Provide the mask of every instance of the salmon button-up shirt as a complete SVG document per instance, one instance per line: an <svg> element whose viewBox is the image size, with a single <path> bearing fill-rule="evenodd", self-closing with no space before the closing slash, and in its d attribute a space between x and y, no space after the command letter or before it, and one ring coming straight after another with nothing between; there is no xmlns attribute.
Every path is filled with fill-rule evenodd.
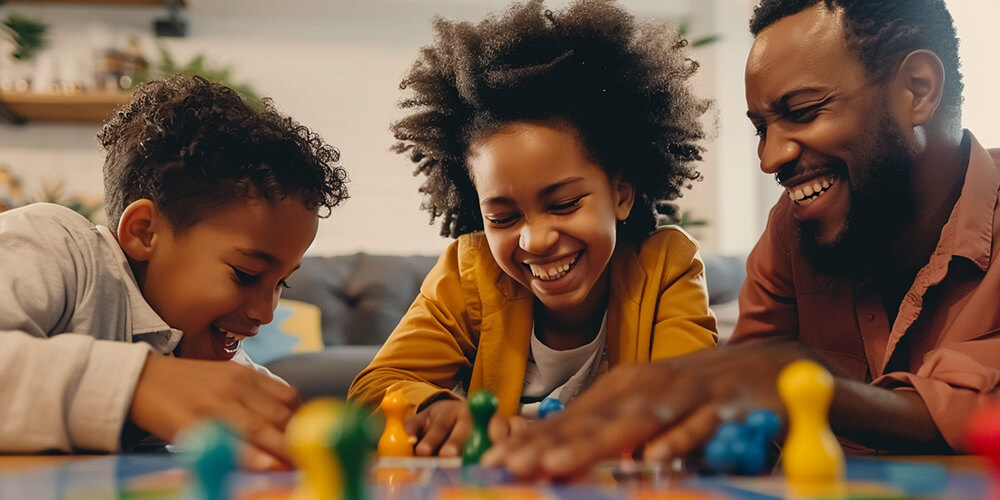
<svg viewBox="0 0 1000 500"><path fill-rule="evenodd" d="M889 389L915 391L921 396L943 437L955 451L964 451L963 434L966 419L973 408L993 399L1000 377L1000 244L1000 204L1000 150L987 150L966 130L970 156L962 190L929 260L918 272L891 324L879 289L870 281L831 276L816 272L800 250L788 198L783 196L772 210L764 233L747 260L747 279L740 293L740 316L731 341L735 343L761 338L794 337L852 378Z"/></svg>

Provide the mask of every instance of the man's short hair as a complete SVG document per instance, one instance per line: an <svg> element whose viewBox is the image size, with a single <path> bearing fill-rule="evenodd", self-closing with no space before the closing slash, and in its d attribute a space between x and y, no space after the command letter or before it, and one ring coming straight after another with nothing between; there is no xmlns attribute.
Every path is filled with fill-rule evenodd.
<svg viewBox="0 0 1000 500"><path fill-rule="evenodd" d="M925 49L934 52L943 63L945 74L945 83L941 104L948 117L960 123L963 86L958 49L959 44L952 18L943 0L762 0L755 8L750 23L750 31L755 36L775 22L821 3L832 11L840 11L843 16L847 46L859 58L872 82L883 84L891 78L906 55L915 50Z"/></svg>

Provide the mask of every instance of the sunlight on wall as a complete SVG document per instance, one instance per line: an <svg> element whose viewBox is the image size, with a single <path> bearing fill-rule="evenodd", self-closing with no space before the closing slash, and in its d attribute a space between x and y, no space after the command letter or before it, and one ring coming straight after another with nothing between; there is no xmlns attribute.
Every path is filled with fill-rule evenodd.
<svg viewBox="0 0 1000 500"><path fill-rule="evenodd" d="M1000 110L1000 99L996 90L997 83L1000 78L1000 69L996 62L996 20L1000 15L1000 3L993 0L947 0L946 2L954 18L960 41L960 54L965 85L963 115L963 124L973 132L984 147L1000 147L1000 123L997 119L997 114Z"/></svg>

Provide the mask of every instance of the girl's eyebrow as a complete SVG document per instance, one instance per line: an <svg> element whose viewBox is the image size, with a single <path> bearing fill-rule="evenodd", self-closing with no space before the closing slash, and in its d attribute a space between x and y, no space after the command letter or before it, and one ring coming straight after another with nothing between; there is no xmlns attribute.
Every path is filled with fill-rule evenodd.
<svg viewBox="0 0 1000 500"><path fill-rule="evenodd" d="M539 193L538 199L545 198L555 191L561 188L574 183L585 180L583 177L576 176L567 178L552 184L542 189ZM515 203L511 198L497 196L484 199L481 203L481 206L485 206L489 204L501 204L514 205Z"/></svg>

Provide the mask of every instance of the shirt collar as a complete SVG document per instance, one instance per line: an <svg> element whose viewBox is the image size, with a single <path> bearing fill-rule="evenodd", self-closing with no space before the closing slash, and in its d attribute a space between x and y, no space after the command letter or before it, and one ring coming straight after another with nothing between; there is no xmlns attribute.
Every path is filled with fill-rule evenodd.
<svg viewBox="0 0 1000 500"><path fill-rule="evenodd" d="M133 341L140 340L149 344L163 354L171 353L177 346L182 336L182 332L169 326L152 308L145 299L140 290L131 268L116 238L106 226L97 225L98 231L112 249L116 265L123 273L123 280L127 295L128 306L130 310L132 327L131 334Z"/></svg>
<svg viewBox="0 0 1000 500"><path fill-rule="evenodd" d="M991 261L994 213L1000 191L1000 171L989 153L967 129L965 139L970 144L969 161L961 193L943 230L939 246L939 251L966 258L973 262L984 271L989 267Z"/></svg>

